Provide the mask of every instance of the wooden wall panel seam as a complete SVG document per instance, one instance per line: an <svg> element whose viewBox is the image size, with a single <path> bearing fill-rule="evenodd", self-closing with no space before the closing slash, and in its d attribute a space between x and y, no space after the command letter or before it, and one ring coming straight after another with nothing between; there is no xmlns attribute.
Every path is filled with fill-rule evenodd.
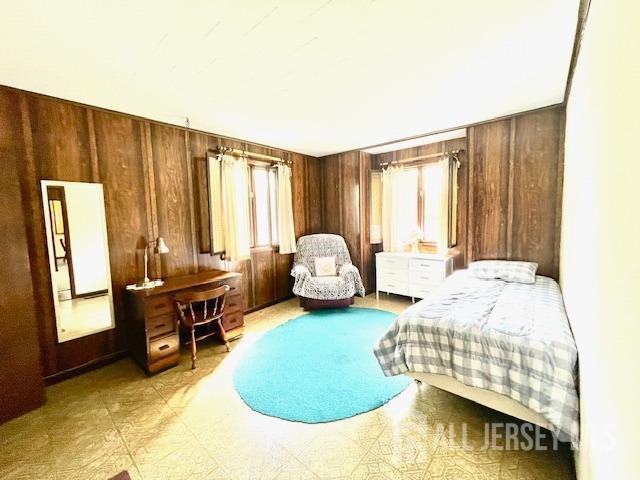
<svg viewBox="0 0 640 480"><path fill-rule="evenodd" d="M192 247L193 269L194 273L197 273L199 268L198 261L198 252L199 250L197 240L195 213L195 203L193 183L192 154L190 146L189 135L188 130L185 130L184 135L185 150L186 154L185 159L187 171L189 204L190 212L191 239Z"/></svg>
<svg viewBox="0 0 640 480"><path fill-rule="evenodd" d="M92 181L96 183L100 183L100 177L99 160L97 150L96 138L94 121L92 109L86 109L86 117L88 129L89 137L89 143L91 158L91 169Z"/></svg>
<svg viewBox="0 0 640 480"><path fill-rule="evenodd" d="M475 260L473 248L473 238L474 230L473 226L474 220L474 183L473 181L475 173L475 127L470 127L468 130L468 143L469 147L468 164L468 191L467 195L468 199L467 214L467 244L466 248L467 254L467 264Z"/></svg>
<svg viewBox="0 0 640 480"><path fill-rule="evenodd" d="M153 154L152 150L150 126L148 122L143 122L141 131L143 146L143 168L145 179L144 185L145 187L145 193L147 220L147 235L145 248L149 248L147 243L158 237L157 203L155 189L155 178L153 162ZM161 277L162 274L159 262L156 261L156 255L149 254L150 274L153 272L153 276Z"/></svg>
<svg viewBox="0 0 640 480"><path fill-rule="evenodd" d="M514 205L514 187L515 165L515 149L516 127L516 119L515 117L511 119L510 128L509 151L508 178L507 207L507 244L506 248L507 254L506 256L508 260L512 258L513 244L513 227Z"/></svg>
<svg viewBox="0 0 640 480"><path fill-rule="evenodd" d="M281 255L274 249L273 249L270 257L271 259L272 276L271 280L272 292L272 298L276 299L278 298L277 289L277 255Z"/></svg>
<svg viewBox="0 0 640 480"><path fill-rule="evenodd" d="M364 152L359 152L358 155L359 183L359 205L360 213L358 234L359 236L359 243L360 253L359 251L360 262L363 272L360 274L364 276L365 289L367 286L366 264L365 255L365 251L366 247L365 242L366 240L363 225L363 215L364 217L366 207L365 202L366 201L364 193L365 187L365 169L364 164L365 160L364 156Z"/></svg>
<svg viewBox="0 0 640 480"><path fill-rule="evenodd" d="M306 156L302 157L303 171L302 177L304 186L305 198L304 206L305 212L305 225L304 234L306 235L310 234L312 229L310 225L309 220L311 216L311 203L309 194L310 190L309 175L309 158Z"/></svg>
<svg viewBox="0 0 640 480"><path fill-rule="evenodd" d="M325 180L323 172L324 166L325 161L321 159L317 160L318 164L318 168L320 181L320 192L321 196L320 203L320 231L326 231L326 222L325 203L326 197L325 184Z"/></svg>

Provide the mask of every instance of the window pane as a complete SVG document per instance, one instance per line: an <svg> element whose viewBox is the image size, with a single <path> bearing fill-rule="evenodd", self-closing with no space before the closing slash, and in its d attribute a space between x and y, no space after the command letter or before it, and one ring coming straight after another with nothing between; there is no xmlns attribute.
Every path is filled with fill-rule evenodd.
<svg viewBox="0 0 640 480"><path fill-rule="evenodd" d="M270 201L270 205L271 231L271 241L273 245L278 245L278 233L277 210L277 177L276 170L270 168L269 173Z"/></svg>
<svg viewBox="0 0 640 480"><path fill-rule="evenodd" d="M256 238L256 246L270 245L269 208L269 193L268 170L261 168L252 168L254 192L255 218L254 217Z"/></svg>
<svg viewBox="0 0 640 480"><path fill-rule="evenodd" d="M440 220L441 213L440 208L440 202L442 191L442 167L437 163L424 166L423 173L423 220L424 240L430 242L437 242L439 238Z"/></svg>
<svg viewBox="0 0 640 480"><path fill-rule="evenodd" d="M404 170L400 179L400 191L404 193L398 197L398 207L399 217L395 226L398 231L398 237L403 243L408 243L414 240L413 237L415 230L418 226L418 169L413 168Z"/></svg>

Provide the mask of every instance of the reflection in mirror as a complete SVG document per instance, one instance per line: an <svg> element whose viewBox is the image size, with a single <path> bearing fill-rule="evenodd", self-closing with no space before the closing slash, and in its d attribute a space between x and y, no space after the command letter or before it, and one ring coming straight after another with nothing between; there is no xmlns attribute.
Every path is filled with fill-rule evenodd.
<svg viewBox="0 0 640 480"><path fill-rule="evenodd" d="M63 342L106 330L114 328L113 306L105 214L102 185L89 183L50 181L41 181L47 244L55 310L58 341Z"/></svg>

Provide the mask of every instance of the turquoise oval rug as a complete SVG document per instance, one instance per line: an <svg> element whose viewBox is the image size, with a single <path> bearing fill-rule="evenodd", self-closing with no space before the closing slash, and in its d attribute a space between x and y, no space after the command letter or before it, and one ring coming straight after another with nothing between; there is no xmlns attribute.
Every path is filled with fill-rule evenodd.
<svg viewBox="0 0 640 480"><path fill-rule="evenodd" d="M373 353L373 346L397 316L392 313L375 309L350 307L343 309L331 309L315 311L293 319L268 332L256 342L236 369L233 378L236 390L247 405L254 410L263 414L288 420L315 423L335 421L353 416L380 407L406 388L411 381L406 376L388 377L384 376Z"/></svg>

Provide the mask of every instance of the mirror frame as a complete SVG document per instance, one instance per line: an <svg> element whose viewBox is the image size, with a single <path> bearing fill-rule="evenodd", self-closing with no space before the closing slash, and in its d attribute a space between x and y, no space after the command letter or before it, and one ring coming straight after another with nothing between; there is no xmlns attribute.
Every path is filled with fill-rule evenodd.
<svg viewBox="0 0 640 480"><path fill-rule="evenodd" d="M46 239L51 290L54 306L56 329L56 343L63 343L96 334L102 332L115 329L115 312L113 300L113 286L111 278L111 270L106 219L106 213L104 201L104 192L102 183L61 181L53 180L41 180L41 191L43 210L45 235ZM105 240L104 245L105 260L107 264L106 272L111 323L108 327L90 330L77 335L72 335L67 338L61 339L61 328L59 324L60 308L53 272L55 271L55 247L50 240L48 232L51 232L52 227L50 215L48 215L49 203L47 188L51 186L63 187L76 184L89 185L98 187L102 200L102 208L100 214L102 221L102 232Z"/></svg>

